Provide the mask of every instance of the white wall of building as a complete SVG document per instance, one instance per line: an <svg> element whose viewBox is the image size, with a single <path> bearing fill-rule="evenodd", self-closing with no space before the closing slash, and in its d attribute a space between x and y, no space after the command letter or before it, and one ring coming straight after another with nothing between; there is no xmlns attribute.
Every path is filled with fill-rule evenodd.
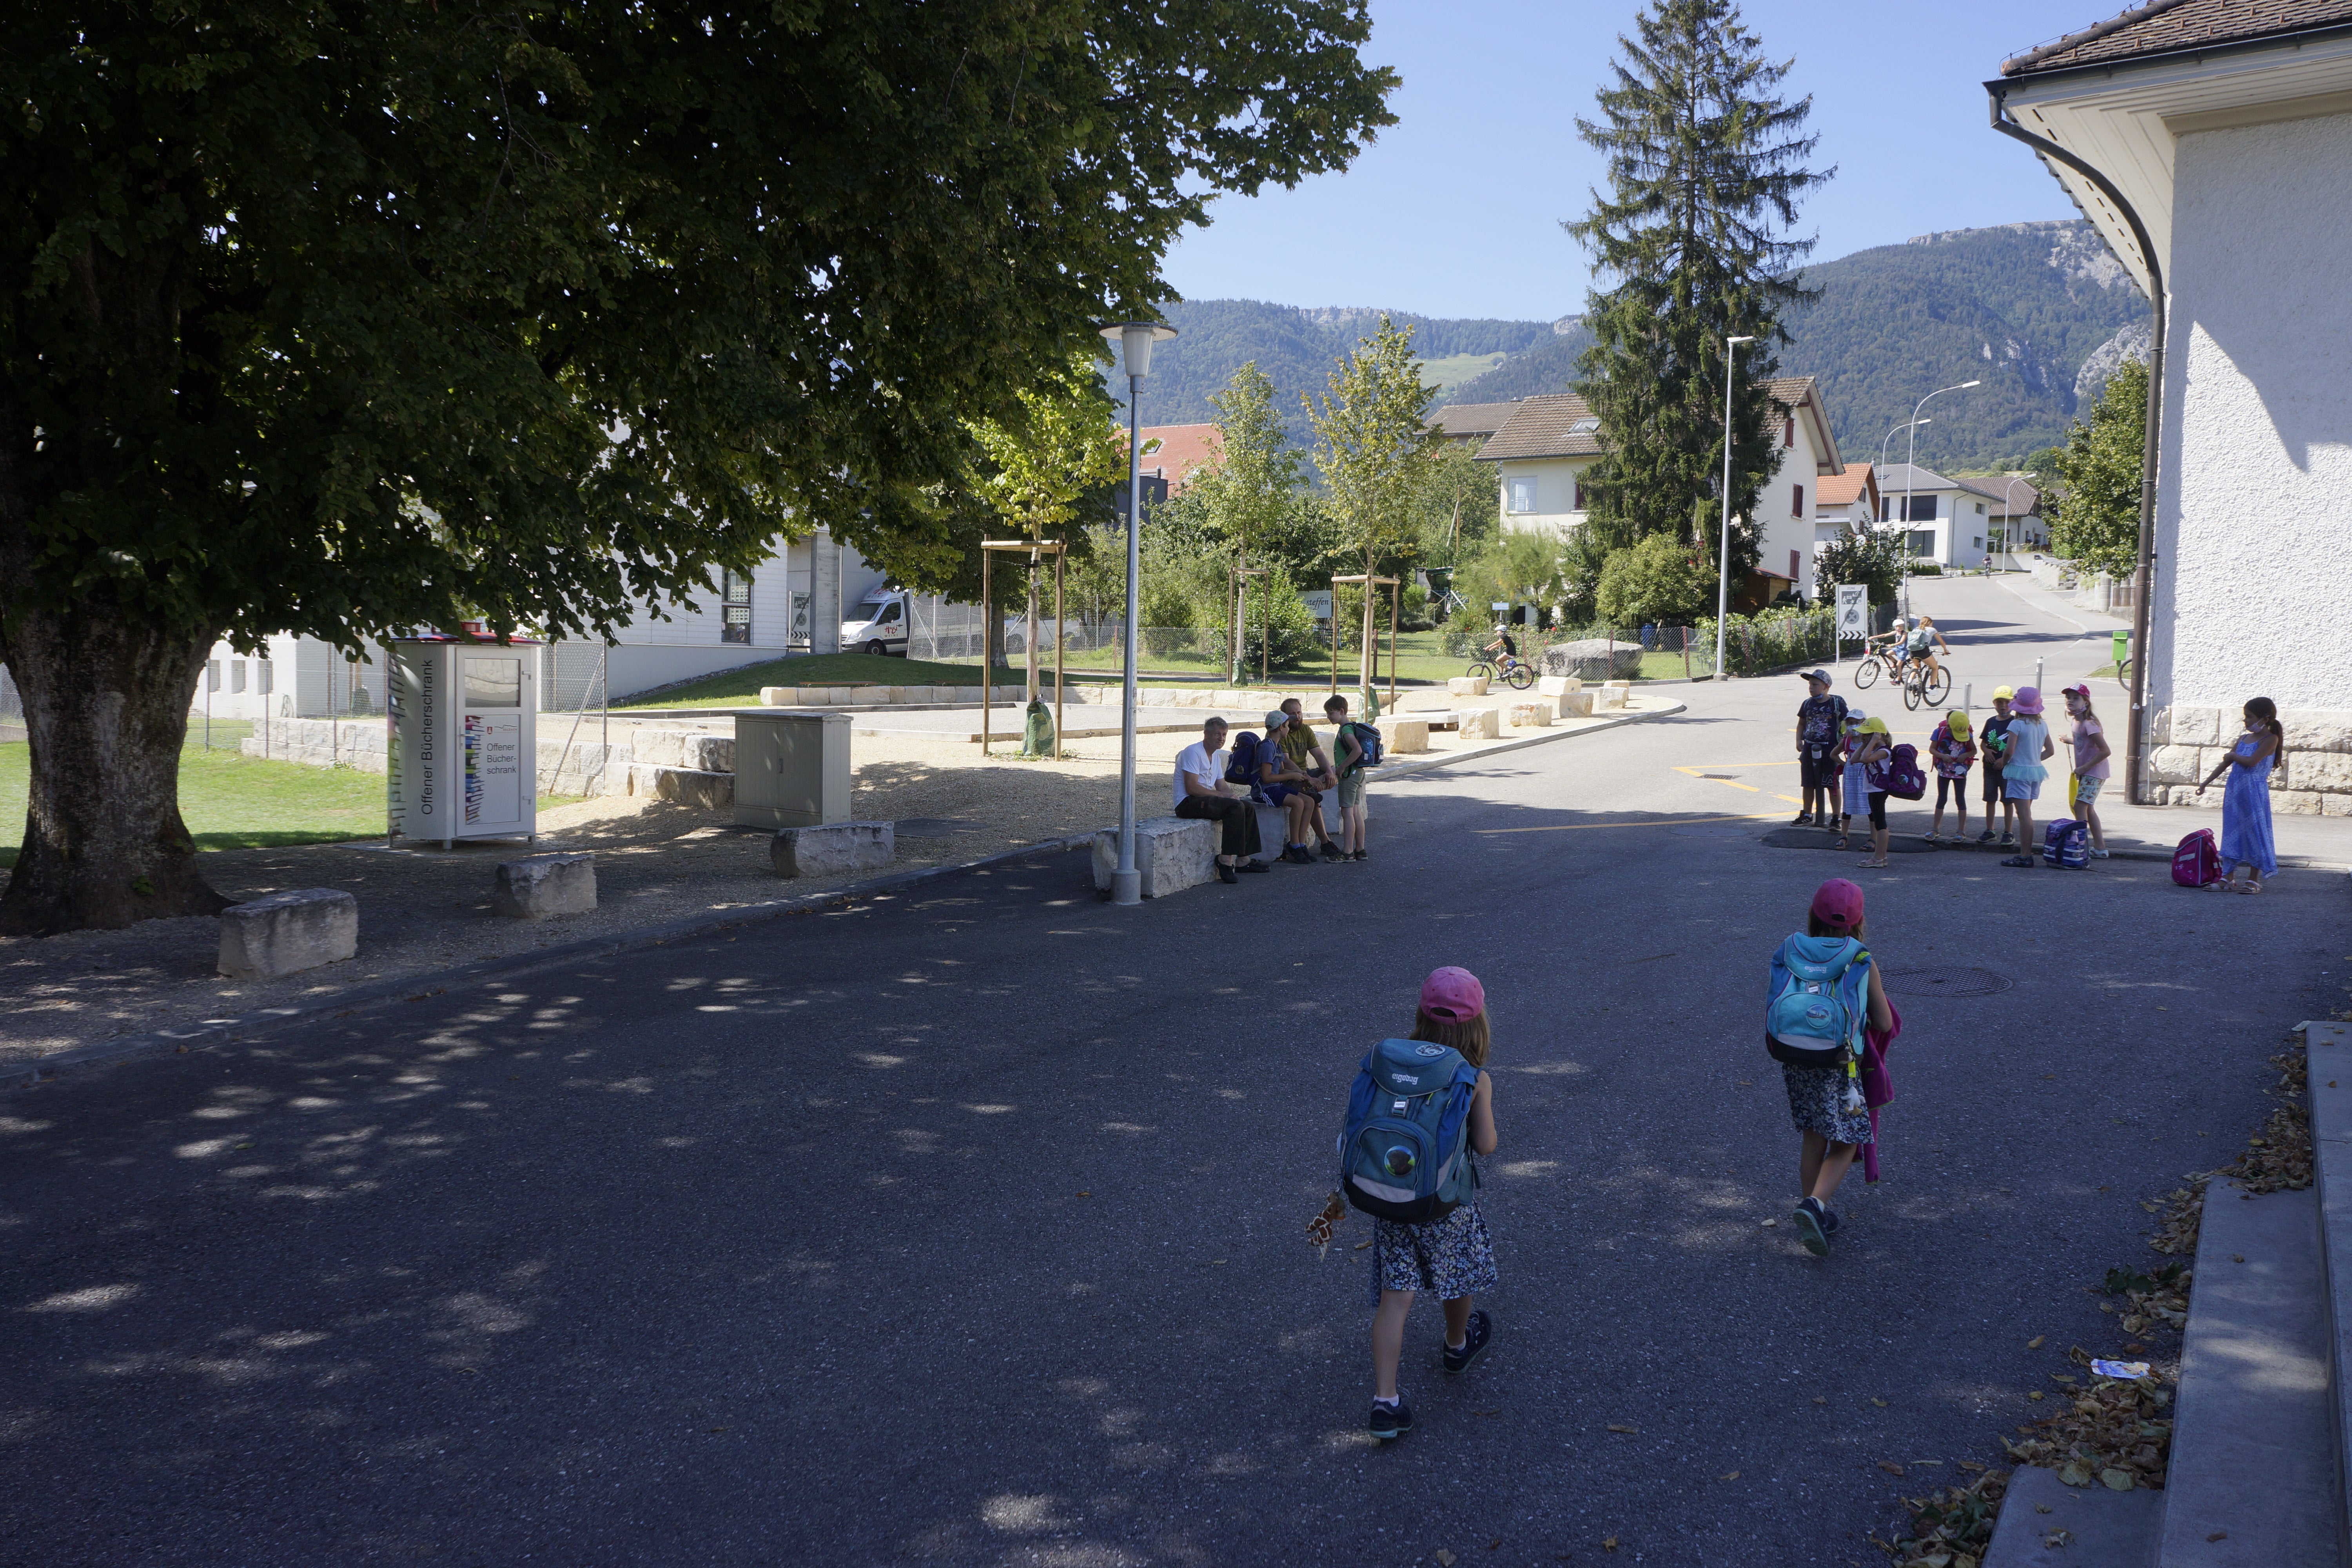
<svg viewBox="0 0 2352 1568"><path fill-rule="evenodd" d="M2352 115L2194 132L2178 138L2158 519L2149 704L2220 708L2229 719L2248 696L2267 695L2284 710L2352 710L2352 293L2345 288L2346 236L2352 233Z"/></svg>
<svg viewBox="0 0 2352 1568"><path fill-rule="evenodd" d="M1754 518L1759 528L1759 566L1774 574L1795 576L1800 595L1810 600L1816 593L1813 558L1820 509L1818 498L1819 470L1827 455L1816 447L1811 422L1800 415L1794 418L1795 444L1789 444L1785 422L1776 431L1778 460L1772 475L1760 490Z"/></svg>
<svg viewBox="0 0 2352 1568"><path fill-rule="evenodd" d="M1560 535L1582 524L1586 514L1577 504L1577 478L1597 459L1590 457L1504 460L1496 463L1503 531L1517 532L1549 532ZM1515 479L1521 488L1533 484L1533 510L1514 510Z"/></svg>

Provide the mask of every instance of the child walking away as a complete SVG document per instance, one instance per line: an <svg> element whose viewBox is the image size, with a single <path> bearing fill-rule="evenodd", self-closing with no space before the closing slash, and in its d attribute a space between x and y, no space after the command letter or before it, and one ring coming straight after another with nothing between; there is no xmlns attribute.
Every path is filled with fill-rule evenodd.
<svg viewBox="0 0 2352 1568"><path fill-rule="evenodd" d="M2243 705L2244 730L2221 764L2198 787L2200 795L2225 769L2230 774L2223 799L2223 825L2220 851L2224 879L2209 886L2242 893L2260 893L2263 878L2277 871L2268 783L2274 760L2283 784L2287 773L2282 728L2273 701L2259 696ZM2237 880L2237 868L2242 865L2251 873L2245 883Z"/></svg>
<svg viewBox="0 0 2352 1568"><path fill-rule="evenodd" d="M1336 763L1339 774L1338 802L1340 809L1341 827L1339 844L1342 858L1356 861L1367 860L1365 789L1368 752L1359 727L1349 722L1348 699L1335 695L1328 698L1323 709L1336 733Z"/></svg>
<svg viewBox="0 0 2352 1568"><path fill-rule="evenodd" d="M1771 959L1766 1032L1767 1052L1781 1064L1792 1118L1801 1136L1801 1198L1793 1216L1802 1242L1816 1256L1825 1256L1840 1221L1829 1205L1857 1153L1874 1136L1861 1079L1865 1028L1891 1035L1895 1018L1864 942L1864 897L1862 888L1842 878L1824 882L1812 900L1805 931L1787 937Z"/></svg>
<svg viewBox="0 0 2352 1568"><path fill-rule="evenodd" d="M1864 868L1886 868L1889 835L1884 773L1892 753L1891 733L1884 720L1864 718L1852 749L1846 786L1849 807L1854 803L1854 773L1860 772L1871 826L1872 857L1860 864Z"/></svg>
<svg viewBox="0 0 2352 1568"><path fill-rule="evenodd" d="M2063 689L2063 695L2074 724L2070 745L2076 784L2074 805L2077 816L2085 824L2091 841L2089 855L2095 859L2111 858L2104 843L2103 826L2095 805L2111 773L2111 751L2093 706L2091 691L2086 683Z"/></svg>
<svg viewBox="0 0 2352 1568"><path fill-rule="evenodd" d="M1981 845L2014 843L2011 831L2015 811L2006 802L2003 763L2008 752L2013 690L2004 684L1995 689L1992 696L1993 714L1984 724L1982 748L1983 775L1982 795L1986 818L1985 829L1977 841Z"/></svg>
<svg viewBox="0 0 2352 1568"><path fill-rule="evenodd" d="M2000 861L2004 867L2032 868L2042 863L2035 853L2032 806L2048 774L2046 762L2056 751L2042 718L2042 702L2038 687L2019 688L2011 704L2011 715L2007 732L2007 752L2003 763L2004 797L2016 810L2020 853Z"/></svg>
<svg viewBox="0 0 2352 1568"><path fill-rule="evenodd" d="M1948 714L1930 735L1930 752L1936 770L1937 794L1934 817L1925 842L1935 843L1942 837L1944 813L1948 794L1958 810L1957 827L1948 842L1960 845L1968 837L1967 789L1969 771L1977 753L1969 719L1964 711Z"/></svg>
<svg viewBox="0 0 2352 1568"><path fill-rule="evenodd" d="M1465 970L1450 966L1433 971L1424 983L1411 1038L1384 1040L1363 1059L1340 1140L1341 1189L1349 1203L1375 1217L1372 1289L1376 1309L1372 1330L1375 1394L1369 1425L1374 1438L1389 1441L1411 1430L1413 1418L1398 1384L1405 1321L1416 1290L1432 1290L1441 1299L1446 1328L1443 1363L1448 1374L1466 1372L1489 1343L1493 1329L1486 1312L1473 1310L1474 1297L1496 1288L1496 1273L1489 1235L1475 1201L1479 1178L1474 1157L1491 1156L1497 1145L1487 1062L1489 1033L1482 984Z"/></svg>

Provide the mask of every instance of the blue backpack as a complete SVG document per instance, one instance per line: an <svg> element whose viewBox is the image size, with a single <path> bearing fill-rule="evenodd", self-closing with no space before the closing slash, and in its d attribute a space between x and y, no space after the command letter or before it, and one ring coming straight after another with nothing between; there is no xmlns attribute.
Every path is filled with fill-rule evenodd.
<svg viewBox="0 0 2352 1568"><path fill-rule="evenodd" d="M1815 1067L1841 1065L1850 1052L1860 1055L1866 1011L1867 951L1857 939L1790 935L1772 957L1766 1026L1769 1055L1789 1065Z"/></svg>
<svg viewBox="0 0 2352 1568"><path fill-rule="evenodd" d="M1361 721L1352 721L1347 727L1361 749L1361 755L1358 765L1363 767L1378 765L1383 761L1384 746L1381 733L1377 727Z"/></svg>
<svg viewBox="0 0 2352 1568"><path fill-rule="evenodd" d="M1350 1095L1347 1118L1339 1143L1341 1190L1351 1205L1379 1218L1411 1224L1433 1222L1474 1199L1481 1181L1468 1146L1469 1114L1479 1074L1453 1048L1422 1041L1391 1038L1375 1045L1363 1060Z"/></svg>
<svg viewBox="0 0 2352 1568"><path fill-rule="evenodd" d="M2087 868L2089 845L2087 824L2078 820L2065 819L2050 823L2046 827L2042 853L2044 863L2053 868Z"/></svg>
<svg viewBox="0 0 2352 1568"><path fill-rule="evenodd" d="M1259 799L1261 752L1264 742L1259 735L1253 731L1244 731L1234 736L1230 751L1230 759L1225 776L1226 783L1248 787L1252 801Z"/></svg>

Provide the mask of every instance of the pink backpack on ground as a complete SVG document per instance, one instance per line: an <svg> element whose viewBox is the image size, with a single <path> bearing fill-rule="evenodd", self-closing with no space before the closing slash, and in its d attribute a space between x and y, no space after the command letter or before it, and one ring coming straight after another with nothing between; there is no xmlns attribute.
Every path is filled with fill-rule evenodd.
<svg viewBox="0 0 2352 1568"><path fill-rule="evenodd" d="M2201 888L2221 881L2221 862L2214 837L2210 829L2197 829L2179 841L2172 860L2171 876L2177 885L2192 888Z"/></svg>

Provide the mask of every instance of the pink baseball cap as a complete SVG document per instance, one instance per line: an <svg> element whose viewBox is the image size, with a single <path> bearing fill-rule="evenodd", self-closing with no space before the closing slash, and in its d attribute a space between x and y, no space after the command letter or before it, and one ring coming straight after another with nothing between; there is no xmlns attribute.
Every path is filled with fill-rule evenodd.
<svg viewBox="0 0 2352 1568"><path fill-rule="evenodd" d="M1485 1007L1484 987L1476 977L1462 967L1444 966L1432 972L1422 987L1419 1002L1421 1009L1434 1017L1459 1023L1480 1016Z"/></svg>
<svg viewBox="0 0 2352 1568"><path fill-rule="evenodd" d="M1845 879L1832 879L1822 885L1815 894L1811 906L1811 914L1825 924L1843 930L1850 930L1863 921L1864 914L1864 891L1856 884Z"/></svg>

